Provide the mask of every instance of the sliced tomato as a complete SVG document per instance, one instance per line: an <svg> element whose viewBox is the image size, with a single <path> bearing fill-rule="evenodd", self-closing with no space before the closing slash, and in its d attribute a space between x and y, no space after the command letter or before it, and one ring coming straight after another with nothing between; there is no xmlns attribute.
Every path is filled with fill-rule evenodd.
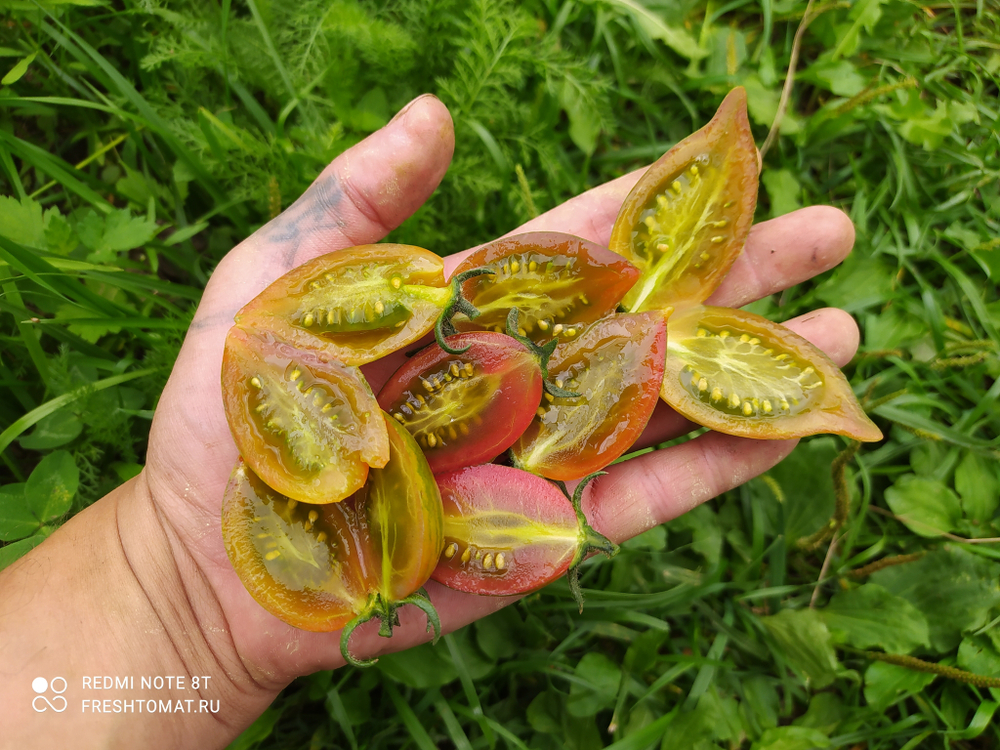
<svg viewBox="0 0 1000 750"><path fill-rule="evenodd" d="M882 440L882 431L866 416L840 369L812 344L783 326L746 311L725 308L697 306L674 314L669 320L667 368L663 380L661 397L679 413L699 424L724 433L760 439L785 439L826 432L844 435L862 441Z"/></svg>
<svg viewBox="0 0 1000 750"><path fill-rule="evenodd" d="M549 375L557 387L581 394L577 397L563 398L547 394L533 421L511 450L517 466L557 481L579 479L606 466L626 452L642 432L657 402L663 375L666 350L666 323L661 312L609 316L595 323L576 339L559 345L548 363Z"/></svg>
<svg viewBox="0 0 1000 750"><path fill-rule="evenodd" d="M238 312L235 319L238 325L251 331L267 331L301 349L323 349L347 365L360 365L374 360L414 342L432 329L435 321L450 299L451 293L444 280L442 260L435 254L418 247L386 243L354 247L321 256L294 269L277 280Z"/></svg>
<svg viewBox="0 0 1000 750"><path fill-rule="evenodd" d="M224 405L229 425L240 454L268 486L296 500L320 504L340 501L364 485L370 466L384 466L389 457L389 443L382 412L358 368L344 366L322 351L299 351L267 334L254 335L234 326L226 338L222 371Z"/></svg>
<svg viewBox="0 0 1000 750"><path fill-rule="evenodd" d="M474 251L455 270L456 274L476 268L493 267L494 273L469 279L464 283L463 294L481 313L473 321L459 315L453 322L458 330L493 330L504 332L510 309L519 309L522 333L537 343L560 335L562 339L570 339L582 332L585 327L613 310L638 277L638 270L619 256L596 244L574 236L556 232L532 232L498 239Z"/></svg>
<svg viewBox="0 0 1000 750"><path fill-rule="evenodd" d="M252 597L271 613L297 628L321 632L337 630L354 618L367 602L369 585L363 565L368 553L364 521L356 505L347 502L319 506L300 503L271 489L240 461L230 479L223 502L222 515L223 540L231 564Z"/></svg>
<svg viewBox="0 0 1000 750"><path fill-rule="evenodd" d="M609 247L640 268L641 277L622 302L630 312L686 306L703 302L716 289L743 248L752 223L758 187L758 157L746 112L746 92L738 86L727 95L713 119L703 128L677 144L647 170L627 197L613 227Z"/></svg>
<svg viewBox="0 0 1000 750"><path fill-rule="evenodd" d="M542 396L542 375L537 359L526 347L509 336L492 332L472 332L448 337L447 344L455 349L466 349L462 354L453 355L432 344L407 361L389 380L378 395L379 404L418 441L434 474L491 461L512 445L532 420Z"/></svg>

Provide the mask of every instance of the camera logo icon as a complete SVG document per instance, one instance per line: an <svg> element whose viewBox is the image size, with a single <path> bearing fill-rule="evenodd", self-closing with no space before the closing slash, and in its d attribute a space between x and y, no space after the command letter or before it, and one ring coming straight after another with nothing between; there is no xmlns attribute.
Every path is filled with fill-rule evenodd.
<svg viewBox="0 0 1000 750"><path fill-rule="evenodd" d="M58 714L65 711L68 705L66 698L61 694L67 690L67 681L62 677L57 676L49 680L43 677L37 677L32 681L31 686L36 695L32 702L33 709L37 712L42 713L50 709ZM50 690L53 695L51 701L47 694Z"/></svg>

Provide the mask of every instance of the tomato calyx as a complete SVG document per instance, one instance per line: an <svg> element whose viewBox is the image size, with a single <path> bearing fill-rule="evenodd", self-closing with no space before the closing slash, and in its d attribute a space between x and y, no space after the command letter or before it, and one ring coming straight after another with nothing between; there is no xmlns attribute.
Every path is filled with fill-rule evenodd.
<svg viewBox="0 0 1000 750"><path fill-rule="evenodd" d="M538 362L542 375L543 390L556 398L579 398L580 394L557 386L549 380L548 363L559 342L558 336L552 339L543 345L536 344L530 339L520 333L518 325L519 313L518 308L512 308L508 315L506 323L506 334L526 347L535 357Z"/></svg>
<svg viewBox="0 0 1000 750"><path fill-rule="evenodd" d="M428 618L427 631L434 633L432 642L436 643L441 635L441 625L439 615L424 589L422 588L412 594L398 601L387 602L380 594L375 594L371 597L365 610L347 624L341 632L340 644L342 656L346 662L356 667L368 667L373 665L379 660L375 657L368 659L359 659L350 653L349 639L357 627L373 619L380 620L379 636L388 638L393 636L393 627L400 625L398 609L407 604L411 604L422 610Z"/></svg>
<svg viewBox="0 0 1000 750"><path fill-rule="evenodd" d="M465 281L475 277L494 273L493 268L481 267L468 270L457 274L452 277L448 286L450 293L448 300L437 320L434 329L435 338L438 345L446 352L453 355L461 354L468 350L468 346L456 349L450 348L445 339L458 333L452 321L457 314L463 314L470 319L474 319L480 315L480 311L464 296L463 287Z"/></svg>
<svg viewBox="0 0 1000 750"><path fill-rule="evenodd" d="M556 480L554 482L570 502L576 515L581 539L568 570L568 580L571 593L579 608L579 613L583 611L584 598L579 581L579 567L591 554L599 552L612 559L620 550L620 546L592 528L582 510L582 495L588 484L598 477L606 475L605 471L597 471L581 479L572 495L568 492L565 482Z"/></svg>

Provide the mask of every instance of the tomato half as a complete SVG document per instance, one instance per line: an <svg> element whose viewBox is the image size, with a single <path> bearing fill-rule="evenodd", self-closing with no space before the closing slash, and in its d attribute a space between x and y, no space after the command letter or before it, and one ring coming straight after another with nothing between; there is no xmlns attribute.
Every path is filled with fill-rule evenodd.
<svg viewBox="0 0 1000 750"><path fill-rule="evenodd" d="M299 351L268 335L252 335L234 326L226 338L222 371L223 400L229 426L240 454L268 486L296 500L320 504L340 501L364 485L370 466L384 466L389 457L389 444L382 413L359 369L342 365L323 352Z"/></svg>
<svg viewBox="0 0 1000 750"><path fill-rule="evenodd" d="M453 321L458 330L504 330L510 309L519 309L522 333L537 343L558 335L568 340L582 332L585 327L613 310L638 277L638 270L619 256L596 244L571 235L555 232L532 232L498 239L474 251L456 269L455 274L476 268L491 267L495 273L469 279L464 283L463 294L481 313L474 321L459 316Z"/></svg>
<svg viewBox="0 0 1000 750"><path fill-rule="evenodd" d="M373 361L418 339L431 330L436 319L452 297L444 279L442 260L435 254L418 247L388 243L355 247L318 257L285 274L239 311L235 319L238 325L250 330L268 331L301 349L325 349L344 364L358 365Z"/></svg>
<svg viewBox="0 0 1000 750"><path fill-rule="evenodd" d="M713 119L703 128L677 144L649 168L626 198L612 230L609 248L640 267L641 277L622 302L630 312L674 307L703 302L716 289L743 248L752 223L758 187L757 153L747 117L745 89L737 87L727 95Z"/></svg>
<svg viewBox="0 0 1000 750"><path fill-rule="evenodd" d="M724 433L762 439L784 439L826 432L840 434L862 441L882 440L882 433L860 407L849 384L837 366L808 341L780 325L746 311L725 308L697 306L674 314L668 321L668 355L661 396L677 412L699 424Z"/></svg>
<svg viewBox="0 0 1000 750"><path fill-rule="evenodd" d="M542 375L537 359L526 347L509 336L492 332L472 332L448 337L447 344L456 349L467 349L458 355L452 355L432 344L407 361L389 380L378 395L378 403L418 441L434 474L491 461L512 445L530 423L542 397Z"/></svg>
<svg viewBox="0 0 1000 750"><path fill-rule="evenodd" d="M247 590L260 605L290 625L310 631L332 631L343 627L366 605L369 595L364 564L369 553L365 522L357 504L348 501L320 506L297 502L271 489L241 461L234 470L224 497L222 513L222 534L228 557Z"/></svg>
<svg viewBox="0 0 1000 750"><path fill-rule="evenodd" d="M575 574L576 567L594 550L610 555L617 553L617 546L591 528L579 508L585 480L570 500L552 483L538 476L514 468L496 465L481 465L436 476L444 508L444 550L432 578L445 586L468 593L495 595L514 595L530 592L556 579L569 570L571 574L571 588L578 601L583 602Z"/></svg>
<svg viewBox="0 0 1000 750"><path fill-rule="evenodd" d="M516 466L555 480L574 480L603 468L622 455L638 438L648 421L658 400L666 352L666 323L661 313L647 312L611 316L595 323L576 339L557 346L548 364L549 375L558 387L579 393L579 397L563 398L547 394L530 426L512 448Z"/></svg>
<svg viewBox="0 0 1000 750"><path fill-rule="evenodd" d="M347 649L347 640L358 623L376 617L382 620L382 633L390 635L397 618L394 610L408 602L423 608L439 631L439 625L429 601L414 596L431 575L443 547L443 514L439 490L419 449L407 432L384 417L389 435L390 457L384 469L373 469L365 486L343 502L319 506L298 502L271 489L241 462L233 472L223 503L222 534L229 559L248 592L269 611L290 625L312 631L331 631L343 627L342 650L346 660L355 662Z"/></svg>

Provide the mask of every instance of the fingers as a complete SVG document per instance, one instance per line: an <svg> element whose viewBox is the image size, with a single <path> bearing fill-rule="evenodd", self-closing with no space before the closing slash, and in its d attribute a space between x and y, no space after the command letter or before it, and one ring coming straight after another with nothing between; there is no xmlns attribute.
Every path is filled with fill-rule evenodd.
<svg viewBox="0 0 1000 750"><path fill-rule="evenodd" d="M847 364L856 352L859 342L859 332L856 322L847 312L834 308L824 308L790 320L782 324L805 338L825 353L839 366ZM695 426L660 400L648 425L635 445L635 449L646 448L675 438L690 431Z"/></svg>
<svg viewBox="0 0 1000 750"><path fill-rule="evenodd" d="M233 313L285 272L319 255L355 245L377 242L414 212L430 196L447 170L454 147L453 125L447 108L433 95L423 95L406 106L391 123L336 158L293 205L229 253L213 274L196 320L223 314L228 328Z"/></svg>

